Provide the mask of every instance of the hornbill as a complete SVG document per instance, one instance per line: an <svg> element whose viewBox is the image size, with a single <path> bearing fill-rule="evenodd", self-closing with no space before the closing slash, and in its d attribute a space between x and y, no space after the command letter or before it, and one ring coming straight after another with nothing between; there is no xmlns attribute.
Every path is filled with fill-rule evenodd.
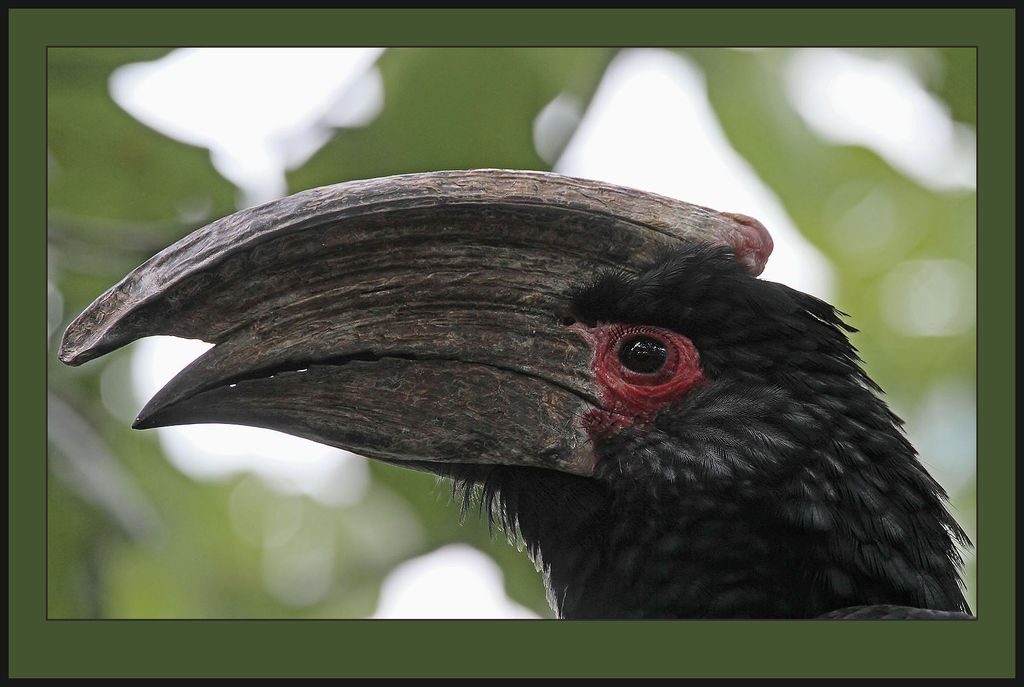
<svg viewBox="0 0 1024 687"><path fill-rule="evenodd" d="M153 257L96 300L66 330L59 354L64 363L78 365L142 337L159 334L201 339L216 344L164 387L138 415L134 428L218 421L271 428L449 479L464 502L478 498L491 519L523 543L544 576L552 608L563 618L970 618L958 570L965 535L944 507L945 493L924 469L850 344L841 312L815 297L757 278L773 245L758 221L604 183L536 172L476 170L403 175L317 188L234 214L196 231Z"/></svg>

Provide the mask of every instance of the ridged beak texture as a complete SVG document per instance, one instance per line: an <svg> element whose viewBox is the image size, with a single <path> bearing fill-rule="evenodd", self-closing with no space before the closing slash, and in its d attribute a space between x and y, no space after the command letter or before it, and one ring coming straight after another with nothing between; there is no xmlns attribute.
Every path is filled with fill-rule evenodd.
<svg viewBox="0 0 1024 687"><path fill-rule="evenodd" d="M217 344L170 381L140 412L135 428L210 422L268 427L393 463L442 462L534 465L586 476L594 463L578 419L598 402L589 369L591 350L565 323L570 295L605 270L637 271L681 241L728 244L758 274L772 248L767 231L754 220L608 184L538 172L475 170L403 175L320 187L230 215L194 232L150 259L97 299L66 329L59 354L61 361L76 366L145 336L168 334Z"/></svg>

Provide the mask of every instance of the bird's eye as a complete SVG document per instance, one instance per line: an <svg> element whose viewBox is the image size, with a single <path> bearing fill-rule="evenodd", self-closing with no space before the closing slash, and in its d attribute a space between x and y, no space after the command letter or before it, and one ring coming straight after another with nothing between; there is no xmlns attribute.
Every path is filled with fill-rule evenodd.
<svg viewBox="0 0 1024 687"><path fill-rule="evenodd" d="M625 426L618 423L627 417L628 423L645 422L699 384L704 377L699 354L695 345L687 336L672 330L652 325L599 323L592 327L575 321L570 327L593 347L593 356L590 364L602 406L594 411L597 425L587 427L587 431L596 436L607 430L608 422L617 427Z"/></svg>
<svg viewBox="0 0 1024 687"><path fill-rule="evenodd" d="M592 369L599 384L607 388L610 395L616 397L616 402L639 403L648 406L679 396L703 377L699 354L694 344L688 337L672 330L650 325L601 323L591 327L575 321L570 328L589 342L593 347Z"/></svg>
<svg viewBox="0 0 1024 687"><path fill-rule="evenodd" d="M620 347L618 357L623 366L630 371L641 374L654 374L661 370L665 364L668 356L668 352L665 344L654 338L646 336L641 336L624 341Z"/></svg>

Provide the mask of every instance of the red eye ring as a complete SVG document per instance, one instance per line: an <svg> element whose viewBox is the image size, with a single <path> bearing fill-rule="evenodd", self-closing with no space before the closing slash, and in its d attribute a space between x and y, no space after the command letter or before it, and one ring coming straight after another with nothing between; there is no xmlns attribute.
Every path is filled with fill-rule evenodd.
<svg viewBox="0 0 1024 687"><path fill-rule="evenodd" d="M662 410L703 382L704 376L698 351L690 339L672 330L642 325L599 324L593 328L575 321L568 327L587 340L594 350L590 366L601 400L601 407L589 411L584 418L584 426L591 437L599 438L613 431L632 426L645 426ZM629 351L641 341L645 351Z"/></svg>
<svg viewBox="0 0 1024 687"><path fill-rule="evenodd" d="M614 406L652 410L682 395L703 377L699 354L690 339L671 330L643 325L600 324L592 328L576 323L571 327L591 342L594 352L591 367L598 383ZM631 370L622 361L623 349L640 339L650 340L664 347L665 355L664 363L653 372Z"/></svg>

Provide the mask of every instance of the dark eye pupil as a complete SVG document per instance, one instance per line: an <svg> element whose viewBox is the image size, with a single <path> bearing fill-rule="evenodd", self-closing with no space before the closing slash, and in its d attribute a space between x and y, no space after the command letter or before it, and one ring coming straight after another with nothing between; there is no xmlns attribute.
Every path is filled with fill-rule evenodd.
<svg viewBox="0 0 1024 687"><path fill-rule="evenodd" d="M640 337L624 343L620 350L619 355L620 362L628 369L634 372L646 374L654 373L660 370L666 362L667 356L667 351L664 344L656 339L648 337Z"/></svg>

